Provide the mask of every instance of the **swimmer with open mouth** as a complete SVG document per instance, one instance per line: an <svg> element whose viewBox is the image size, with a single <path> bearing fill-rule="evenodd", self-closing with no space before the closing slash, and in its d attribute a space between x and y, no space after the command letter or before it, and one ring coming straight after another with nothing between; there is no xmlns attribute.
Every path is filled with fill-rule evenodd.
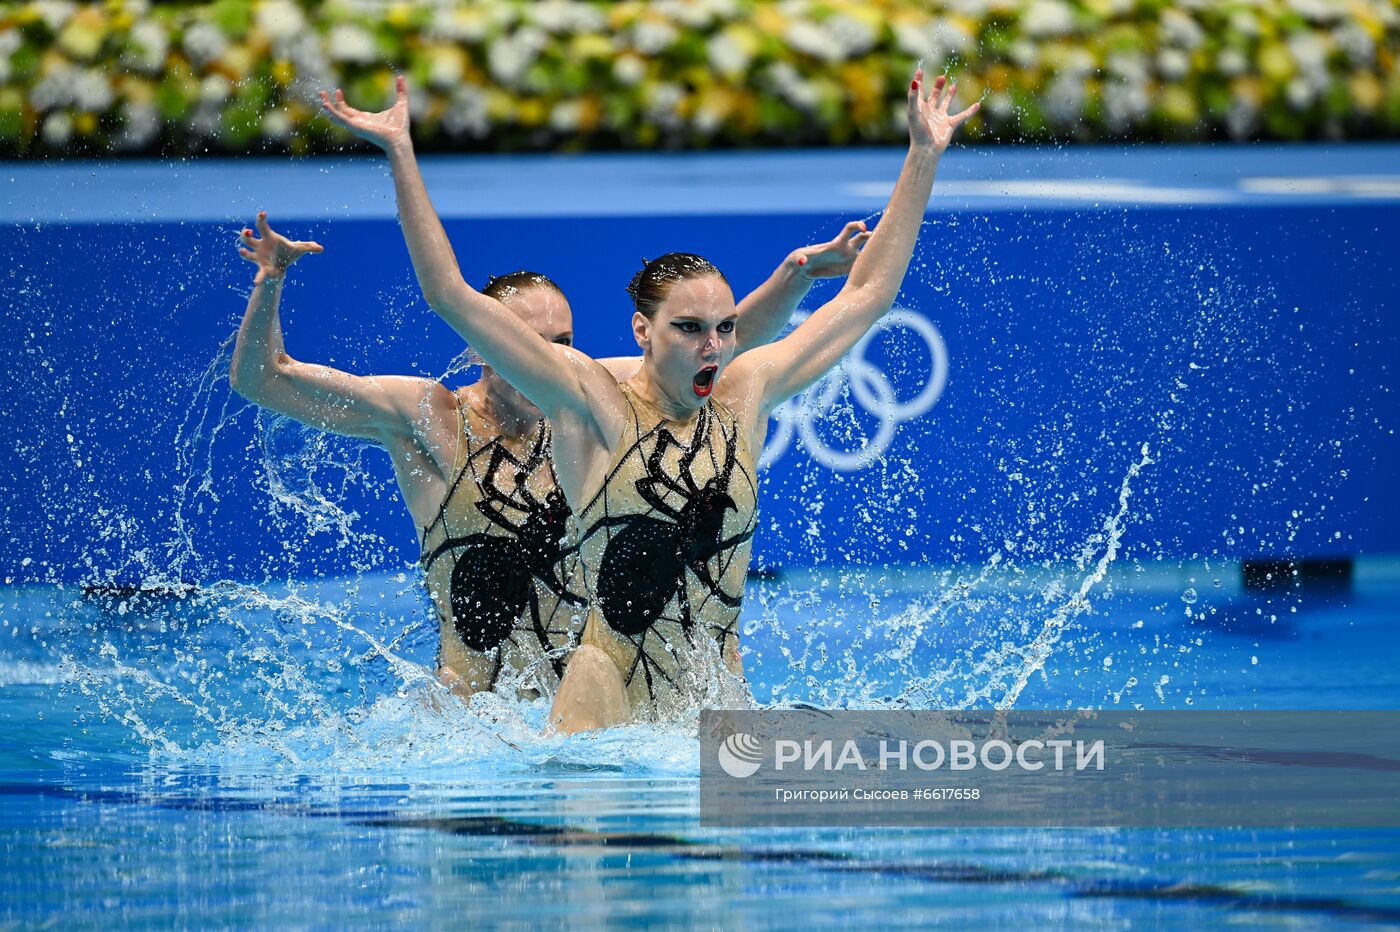
<svg viewBox="0 0 1400 932"><path fill-rule="evenodd" d="M712 365L704 368L696 374L692 382L694 391L698 397L705 398L709 396L713 390L715 377L718 370L717 366Z"/></svg>
<svg viewBox="0 0 1400 932"><path fill-rule="evenodd" d="M665 718L686 707L687 674L698 652L716 651L731 673L741 676L738 620L756 516L756 459L773 409L822 378L890 310L907 272L941 157L957 131L980 107L950 112L957 85L941 76L926 85L919 70L907 93L910 147L881 222L838 293L781 340L735 356L734 324L738 311L727 281L715 266L693 254L672 253L648 263L628 287L634 301L633 334L644 355L638 372L621 384L607 369L575 348L549 343L497 301L467 286L424 186L407 132L386 140L376 126L341 122L387 151L393 172L402 228L426 301L504 378L550 418L558 483L578 519L590 608L579 648L572 654L549 715L554 726L568 734L642 718ZM344 107L342 99L326 104L333 117Z"/></svg>

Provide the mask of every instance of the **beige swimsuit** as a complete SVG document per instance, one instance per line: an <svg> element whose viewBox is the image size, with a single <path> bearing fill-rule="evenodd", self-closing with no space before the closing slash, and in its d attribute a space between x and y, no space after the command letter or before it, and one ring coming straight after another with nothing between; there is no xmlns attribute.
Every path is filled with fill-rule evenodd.
<svg viewBox="0 0 1400 932"><path fill-rule="evenodd" d="M422 532L420 561L440 621L440 663L464 678L474 692L511 684L510 692L552 693L557 686L568 651L576 644L585 605L570 510L558 486L549 453L550 429L545 421L513 451L469 405L458 401L461 438L453 467L453 482L434 521Z"/></svg>
<svg viewBox="0 0 1400 932"><path fill-rule="evenodd" d="M731 409L712 399L686 422L671 421L624 383L620 387L628 404L628 422L622 445L610 464L604 486L579 514L581 553L593 605L583 639L607 652L621 671L632 706L644 719L688 685L685 673L697 649L718 647L729 668L737 672L739 613L756 519L756 474L753 457Z"/></svg>

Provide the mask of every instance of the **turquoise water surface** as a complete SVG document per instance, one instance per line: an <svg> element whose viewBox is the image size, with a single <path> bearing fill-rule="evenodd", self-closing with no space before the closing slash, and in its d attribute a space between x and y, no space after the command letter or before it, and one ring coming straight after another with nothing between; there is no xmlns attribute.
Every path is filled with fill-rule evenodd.
<svg viewBox="0 0 1400 932"><path fill-rule="evenodd" d="M6 589L0 674L1 918L16 923L333 926L345 922L452 924L676 923L711 926L1127 924L1400 922L1400 834L1393 830L712 830L699 827L695 724L639 725L567 739L540 736L544 705L483 700L470 709L436 691L427 675L434 645L415 628L421 607L411 577L384 575L281 591L228 584L170 594L117 595L46 586ZM1400 571L1388 561L1361 562L1351 591L1251 593L1234 565L1119 568L1105 574L1060 632L1046 665L1025 679L1019 707L1392 708L1398 686ZM987 572L796 573L750 585L749 671L759 701L906 708L987 706L1004 698L1025 673L1025 647L1078 591L1073 567L1030 577Z"/></svg>

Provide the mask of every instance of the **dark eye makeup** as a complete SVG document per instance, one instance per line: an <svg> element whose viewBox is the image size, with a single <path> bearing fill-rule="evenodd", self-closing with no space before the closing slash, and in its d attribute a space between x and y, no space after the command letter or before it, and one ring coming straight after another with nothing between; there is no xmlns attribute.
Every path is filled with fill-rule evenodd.
<svg viewBox="0 0 1400 932"><path fill-rule="evenodd" d="M701 323L694 321L683 320L681 321L672 321L672 325L683 332L690 334L698 333L703 330ZM719 323L716 327L717 332L726 334L733 332L736 323L732 320L726 320Z"/></svg>

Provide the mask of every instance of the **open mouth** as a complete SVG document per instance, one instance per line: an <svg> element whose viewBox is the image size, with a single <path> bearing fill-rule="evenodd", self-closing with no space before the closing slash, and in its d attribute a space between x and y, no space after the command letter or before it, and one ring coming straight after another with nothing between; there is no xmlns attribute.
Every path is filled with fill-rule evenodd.
<svg viewBox="0 0 1400 932"><path fill-rule="evenodd" d="M693 389L696 395L703 398L709 396L713 388L718 366L707 366L693 377Z"/></svg>

